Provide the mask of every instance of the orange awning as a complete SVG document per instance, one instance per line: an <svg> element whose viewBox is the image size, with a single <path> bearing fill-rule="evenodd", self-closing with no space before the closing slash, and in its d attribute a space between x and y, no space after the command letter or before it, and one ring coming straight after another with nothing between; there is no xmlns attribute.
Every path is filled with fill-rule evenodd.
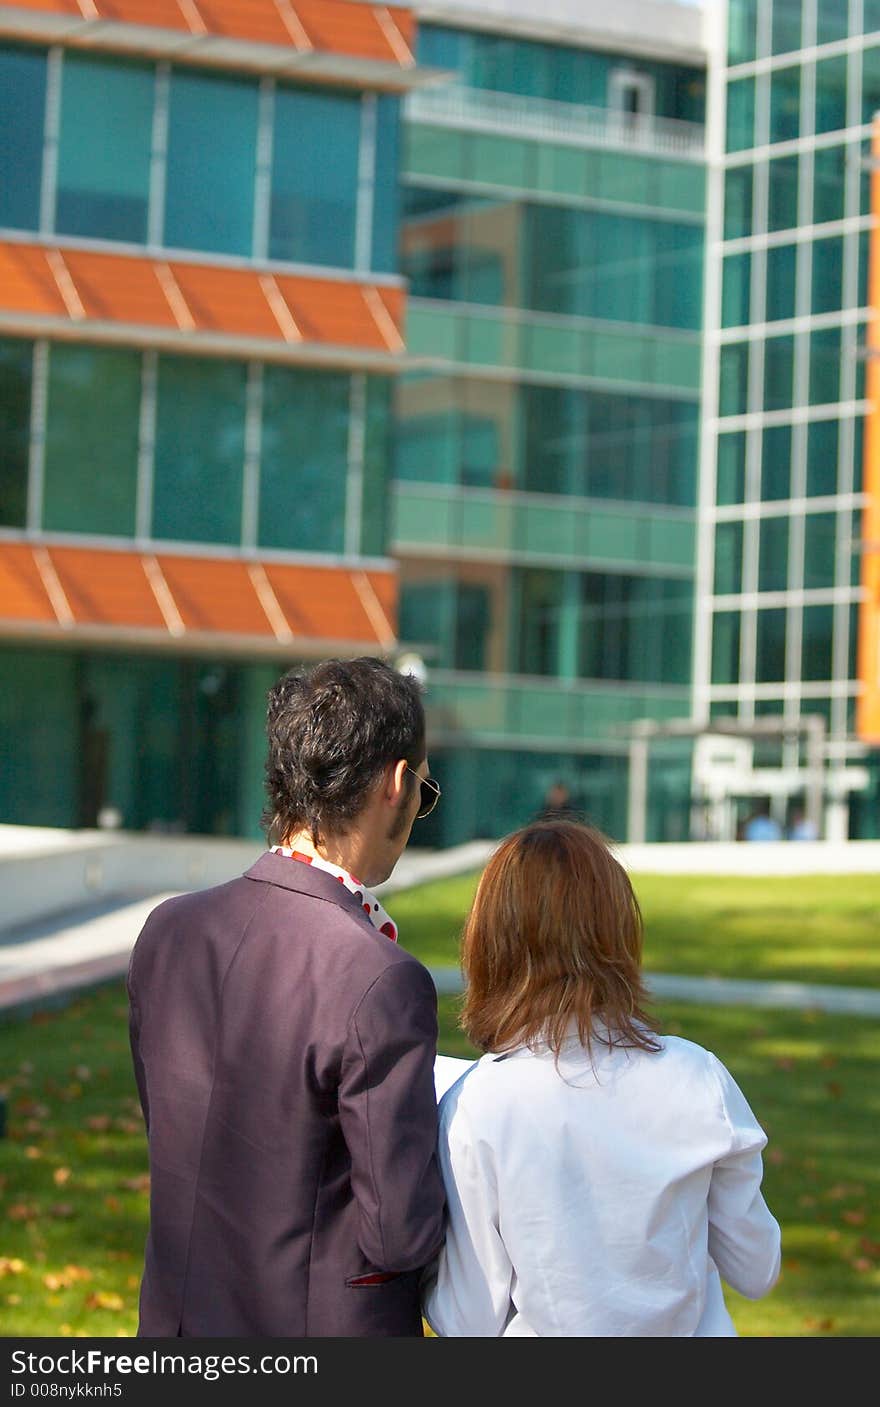
<svg viewBox="0 0 880 1407"><path fill-rule="evenodd" d="M333 650L383 652L396 643L397 578L394 570L362 570L355 567L314 565L297 562L126 549L115 549L0 540L0 635L39 638L85 639L100 642L243 650L248 653L316 655Z"/></svg>
<svg viewBox="0 0 880 1407"><path fill-rule="evenodd" d="M199 60L198 41L237 41L242 44L274 47L300 55L332 55L376 62L404 69L414 66L415 25L411 12L407 7L372 5L355 0L16 0L4 9L73 18L85 22L74 31L71 27L65 32L80 43L88 42L89 26L101 30L101 45L108 44L108 23L120 26L119 41L131 50L134 40L123 35L122 26L137 26L146 31L166 31L193 39L187 57ZM141 34L141 47L148 48L147 35Z"/></svg>
<svg viewBox="0 0 880 1407"><path fill-rule="evenodd" d="M308 360L311 348L316 359L384 369L403 351L404 292L400 286L284 273L177 259L169 261L62 246L15 241L0 242L0 329L21 335L75 337L79 340L123 340L129 345L157 345L176 350Z"/></svg>

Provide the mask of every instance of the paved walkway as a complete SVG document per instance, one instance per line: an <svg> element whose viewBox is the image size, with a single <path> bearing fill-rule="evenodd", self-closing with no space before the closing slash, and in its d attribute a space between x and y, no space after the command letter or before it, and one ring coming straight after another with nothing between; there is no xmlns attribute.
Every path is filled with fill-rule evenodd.
<svg viewBox="0 0 880 1407"><path fill-rule="evenodd" d="M126 971L130 949L147 915L168 893L128 894L111 897L53 918L36 921L0 934L0 1015L63 1002L76 990L121 976ZM880 991L829 985L811 985L792 982L756 982L650 973L647 983L656 996L697 1003L809 1009L880 1018ZM376 888L383 896L428 881L481 868L493 847L490 842L476 842L439 852L405 851L391 879ZM463 987L458 969L447 967L431 970L440 994L459 993Z"/></svg>

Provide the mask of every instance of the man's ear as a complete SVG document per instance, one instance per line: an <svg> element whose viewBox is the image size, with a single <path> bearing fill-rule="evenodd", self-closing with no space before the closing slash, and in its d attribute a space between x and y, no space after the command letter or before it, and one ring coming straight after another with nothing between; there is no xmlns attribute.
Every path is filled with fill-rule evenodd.
<svg viewBox="0 0 880 1407"><path fill-rule="evenodd" d="M386 798L395 805L399 805L406 792L406 784L407 763L404 758L389 766L387 775Z"/></svg>

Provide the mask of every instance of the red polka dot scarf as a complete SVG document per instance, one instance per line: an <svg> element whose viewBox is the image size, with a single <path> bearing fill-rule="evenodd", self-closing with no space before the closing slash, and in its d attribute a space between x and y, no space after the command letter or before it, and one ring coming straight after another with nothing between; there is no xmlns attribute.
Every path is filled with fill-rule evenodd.
<svg viewBox="0 0 880 1407"><path fill-rule="evenodd" d="M375 897L364 884L344 869L335 865L321 857L308 855L285 846L273 845L272 852L311 865L332 875L348 889L359 901L374 927L395 943L398 938L397 926Z"/></svg>

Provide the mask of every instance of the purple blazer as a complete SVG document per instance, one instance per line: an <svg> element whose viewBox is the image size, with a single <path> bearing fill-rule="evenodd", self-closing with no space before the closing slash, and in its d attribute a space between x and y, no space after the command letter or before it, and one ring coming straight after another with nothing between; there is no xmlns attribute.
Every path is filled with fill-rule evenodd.
<svg viewBox="0 0 880 1407"><path fill-rule="evenodd" d="M418 1278L442 1242L445 1202L436 1149L437 1117L433 1070L437 1036L437 997L428 969L372 926L354 896L330 874L268 851L243 876L223 885L167 900L152 911L133 948L128 978L132 1059L148 1132L151 1191L138 1335L154 1337L291 1337L422 1336Z"/></svg>

